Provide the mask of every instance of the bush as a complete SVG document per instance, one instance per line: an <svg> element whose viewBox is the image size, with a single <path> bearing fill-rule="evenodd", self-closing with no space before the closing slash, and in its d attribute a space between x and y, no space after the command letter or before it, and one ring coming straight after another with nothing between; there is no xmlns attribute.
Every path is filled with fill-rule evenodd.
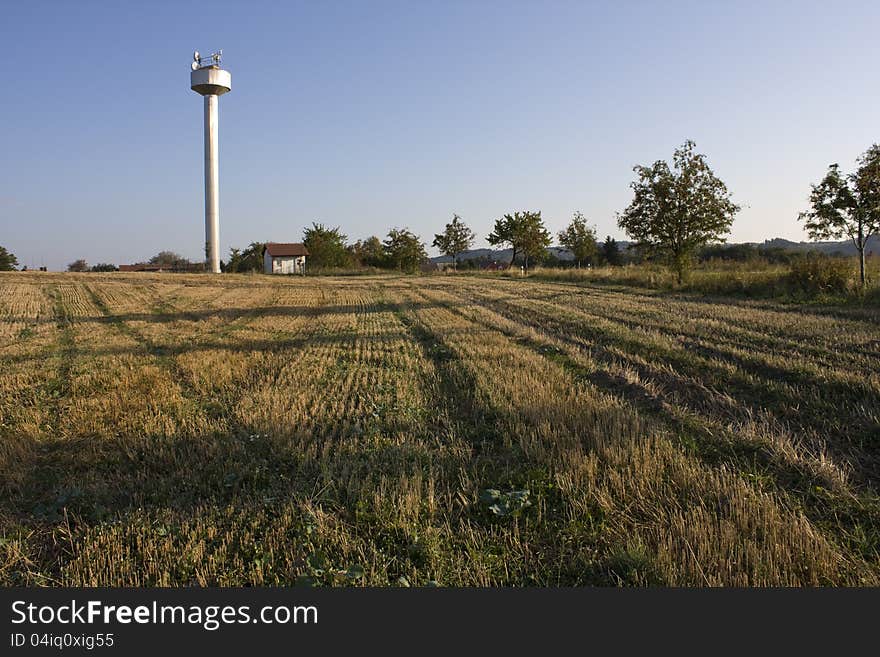
<svg viewBox="0 0 880 657"><path fill-rule="evenodd" d="M698 261L703 262L715 260L745 262L756 260L760 255L756 246L751 244L712 244L702 248L698 254Z"/></svg>
<svg viewBox="0 0 880 657"><path fill-rule="evenodd" d="M67 267L67 272L86 272L90 269L87 263L84 259L78 259L71 263Z"/></svg>
<svg viewBox="0 0 880 657"><path fill-rule="evenodd" d="M813 294L823 293L830 294L844 294L852 290L855 279L855 269L849 260L809 254L792 260L787 280L792 291Z"/></svg>
<svg viewBox="0 0 880 657"><path fill-rule="evenodd" d="M577 284L625 286L680 293L684 292L712 296L726 296L746 298L774 298L797 302L813 301L818 298L825 302L853 301L873 305L880 302L880 286L874 285L865 292L859 289L855 261L851 258L833 257L814 252L805 254L791 254L791 264L773 263L762 257L744 262L714 259L700 263L691 270L685 283L679 285L667 267L653 263L615 267L606 266L576 269L536 268L529 272L528 278ZM874 257L867 260L869 280L880 280L880 258ZM478 275L521 278L519 267L503 271L480 271Z"/></svg>

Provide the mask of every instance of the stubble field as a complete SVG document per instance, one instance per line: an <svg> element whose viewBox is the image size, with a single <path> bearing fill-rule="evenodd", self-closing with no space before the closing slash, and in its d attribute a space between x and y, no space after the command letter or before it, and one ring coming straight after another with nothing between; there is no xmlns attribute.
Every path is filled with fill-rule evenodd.
<svg viewBox="0 0 880 657"><path fill-rule="evenodd" d="M877 585L880 581L880 317L875 309L811 307L658 294L629 288L465 276L312 278L233 276L10 273L0 276L0 579L3 585L467 585Z"/></svg>

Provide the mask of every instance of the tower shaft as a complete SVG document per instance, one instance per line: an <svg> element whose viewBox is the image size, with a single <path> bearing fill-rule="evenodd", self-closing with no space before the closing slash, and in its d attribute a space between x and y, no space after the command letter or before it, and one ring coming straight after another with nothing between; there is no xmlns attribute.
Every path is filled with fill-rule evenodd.
<svg viewBox="0 0 880 657"><path fill-rule="evenodd" d="M221 50L207 58L202 59L196 51L191 69L191 89L204 97L204 154L205 160L204 173L205 195L205 261L207 270L214 273L220 273L219 221L219 148L218 139L219 117L219 96L229 92L231 88L231 74L219 66ZM206 65L206 59L211 63Z"/></svg>
<svg viewBox="0 0 880 657"><path fill-rule="evenodd" d="M218 155L218 113L219 109L218 94L206 94L204 100L205 202L205 248L206 268L213 273L220 273L219 232L219 178Z"/></svg>

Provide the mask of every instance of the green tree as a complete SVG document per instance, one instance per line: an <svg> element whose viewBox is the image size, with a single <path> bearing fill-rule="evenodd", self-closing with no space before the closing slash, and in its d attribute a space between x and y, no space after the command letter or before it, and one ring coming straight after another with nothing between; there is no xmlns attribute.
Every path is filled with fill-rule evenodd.
<svg viewBox="0 0 880 657"><path fill-rule="evenodd" d="M18 263L16 256L4 247L0 246L0 271L12 271L16 270Z"/></svg>
<svg viewBox="0 0 880 657"><path fill-rule="evenodd" d="M98 263L100 264L94 265L90 268L90 272L113 272L118 271L118 267L116 265L109 263Z"/></svg>
<svg viewBox="0 0 880 657"><path fill-rule="evenodd" d="M857 170L848 176L842 176L838 164L832 164L822 181L817 185L813 185L810 200L812 209L800 214L799 219L803 221L811 240L826 240L846 236L850 238L858 251L860 270L860 281L863 288L867 285L865 262L865 249L870 236L880 233L880 145L875 144L859 157Z"/></svg>
<svg viewBox="0 0 880 657"><path fill-rule="evenodd" d="M231 247L228 261L226 262L221 261L221 269L224 273L226 272L235 273L240 271L239 267L242 259L242 253L241 249L235 247Z"/></svg>
<svg viewBox="0 0 880 657"><path fill-rule="evenodd" d="M611 236L606 236L606 239L600 247L601 256L608 265L614 266L618 266L622 264L622 258L618 244Z"/></svg>
<svg viewBox="0 0 880 657"><path fill-rule="evenodd" d="M402 271L415 272L427 258L425 247L418 236L414 234L406 228L402 229L393 228L389 231L388 236L383 243L385 258L390 267Z"/></svg>
<svg viewBox="0 0 880 657"><path fill-rule="evenodd" d="M86 272L90 269L85 259L77 259L69 264L67 267L67 272Z"/></svg>
<svg viewBox="0 0 880 657"><path fill-rule="evenodd" d="M582 262L589 261L597 254L597 246L595 229L588 226L585 218L581 212L575 212L572 220L566 228L558 233L558 237L560 244L570 251L573 255L579 268Z"/></svg>
<svg viewBox="0 0 880 657"><path fill-rule="evenodd" d="M446 224L444 232L440 234L435 234L434 240L432 245L437 248L442 254L453 258L453 265L457 271L458 259L458 255L470 248L476 237L475 233L465 224L457 214L454 214L452 222Z"/></svg>
<svg viewBox="0 0 880 657"><path fill-rule="evenodd" d="M734 216L740 209L731 199L726 186L712 171L706 161L705 155L694 153L695 143L689 140L674 152L672 169L666 161L659 160L651 166L637 166L633 169L639 178L630 185L634 192L634 200L618 218L618 225L649 254L663 257L674 269L680 284L698 248L710 242L725 242L723 235L729 232Z"/></svg>
<svg viewBox="0 0 880 657"><path fill-rule="evenodd" d="M224 271L234 273L261 272L263 269L263 250L266 244L262 242L252 242L245 249L231 248L230 252L229 260Z"/></svg>
<svg viewBox="0 0 880 657"><path fill-rule="evenodd" d="M158 265L167 268L184 267L192 264L188 259L172 251L161 251L157 254L149 259L149 264Z"/></svg>
<svg viewBox="0 0 880 657"><path fill-rule="evenodd" d="M506 214L495 222L494 229L486 238L488 243L494 246L501 245L510 245L513 252L510 264L513 265L518 255L523 255L526 269L528 269L529 258L539 258L546 254L546 250L550 245L552 240L549 232L544 225L541 216L541 212L525 211L512 214Z"/></svg>
<svg viewBox="0 0 880 657"><path fill-rule="evenodd" d="M322 224L313 222L312 226L304 230L303 237L303 242L308 250L310 265L316 268L341 268L350 266L351 262L350 256L346 246L347 236L341 233L340 227L331 229Z"/></svg>
<svg viewBox="0 0 880 657"><path fill-rule="evenodd" d="M384 267L386 263L383 243L377 236L372 236L365 240L359 240L348 248L350 255L360 266L375 267Z"/></svg>

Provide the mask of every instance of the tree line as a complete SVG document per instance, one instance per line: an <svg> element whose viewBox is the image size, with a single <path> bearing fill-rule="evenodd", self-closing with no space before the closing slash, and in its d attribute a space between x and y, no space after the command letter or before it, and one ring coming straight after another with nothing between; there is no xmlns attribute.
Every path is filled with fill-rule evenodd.
<svg viewBox="0 0 880 657"><path fill-rule="evenodd" d="M155 265L170 269L184 269L202 264L202 263L193 262L181 255L169 250L163 250L150 258L145 264ZM90 266L85 259L77 259L67 265L67 272L112 272L119 271L119 267L111 263L101 263Z"/></svg>
<svg viewBox="0 0 880 657"><path fill-rule="evenodd" d="M631 184L633 201L617 216L617 224L634 242L631 247L638 257L668 263L680 284L697 257L724 243L741 205L735 203L726 185L710 168L705 155L697 152L695 143L689 140L674 151L671 164L664 160L633 167L636 178ZM811 239L816 240L850 237L859 255L861 286L866 286L865 250L869 237L880 233L880 146L874 145L858 158L856 171L845 177L833 163L820 183L812 186L809 210L798 215ZM392 229L384 242L375 237L348 245L339 228L331 229L317 223L306 229L303 240L310 252L311 266L326 267L367 266L413 271L426 259L425 245L409 229ZM511 249L510 266L519 260L526 270L534 262L545 260L553 239L539 211L517 211L498 218L485 240L494 247ZM610 235L600 247L596 239L596 229L577 211L568 225L557 234L558 243L570 252L577 267L601 262L618 265L624 260ZM450 258L456 269L461 263L461 255L473 247L477 235L456 213L441 233L436 234L431 245ZM254 262L245 269L261 269L261 263ZM237 263L235 249L230 264Z"/></svg>
<svg viewBox="0 0 880 657"><path fill-rule="evenodd" d="M697 152L694 142L689 140L673 152L672 163L662 160L632 168L637 177L630 185L634 195L630 204L617 215L617 225L635 242L630 247L642 257L667 263L681 282L697 256L711 245L723 244L741 206L734 202L726 184L712 172L705 155ZM856 171L844 176L838 164L831 164L821 182L811 186L810 208L798 216L812 241L850 238L858 253L861 286L866 286L865 253L869 238L880 233L880 145L874 144L857 159ZM309 251L309 267L323 269L341 269L355 267L375 267L407 272L417 271L427 260L426 244L408 228L392 228L384 240L376 236L350 243L339 227L332 228L317 222L304 230L303 241ZM524 268L545 259L552 239L539 210L510 212L495 220L493 229L485 238L491 246L511 249L511 267L519 260ZM610 235L601 246L596 241L596 229L577 211L566 228L557 234L558 242L571 253L577 267L602 261L614 265L623 259ZM456 269L461 263L461 256L473 246L477 235L456 213L441 233L436 234L431 245L450 258ZM232 272L261 271L263 243L254 242L244 249L233 248L222 269ZM101 264L91 267L82 259L69 264L68 271L115 271L115 265ZM18 265L15 256L0 246L0 269L13 269ZM149 261L153 263L189 262L171 252L162 252Z"/></svg>
<svg viewBox="0 0 880 657"><path fill-rule="evenodd" d="M310 269L340 270L361 267L373 267L408 272L418 271L428 259L425 245L420 238L407 228L392 228L384 240L375 236L349 244L347 235L338 227L329 227L321 223L315 222L304 230L302 241L309 251L308 264ZM232 248L227 261L220 263L223 270L229 272L259 272L263 270L263 256L264 242L252 242L245 249Z"/></svg>
<svg viewBox="0 0 880 657"><path fill-rule="evenodd" d="M369 267L407 272L416 271L428 261L426 244L408 228L392 228L384 240L374 236L351 243L339 227L329 227L321 223L315 222L304 230L302 241L309 252L308 260L310 269L348 269L358 267ZM486 238L491 245L511 249L512 255L509 266L520 260L527 269L531 263L545 261L552 236L543 223L540 211L525 211L505 215L496 221L494 231ZM613 265L622 264L623 259L616 241L609 236L602 245L597 244L595 229L589 226L581 213L576 213L570 225L558 234L559 242L574 254L577 266L596 264L600 261ZM462 264L462 255L471 249L476 239L476 234L456 213L442 232L435 235L432 244L442 254L451 258L454 268ZM232 248L227 262L223 263L224 271L233 272L262 271L264 242L253 242L245 248Z"/></svg>

